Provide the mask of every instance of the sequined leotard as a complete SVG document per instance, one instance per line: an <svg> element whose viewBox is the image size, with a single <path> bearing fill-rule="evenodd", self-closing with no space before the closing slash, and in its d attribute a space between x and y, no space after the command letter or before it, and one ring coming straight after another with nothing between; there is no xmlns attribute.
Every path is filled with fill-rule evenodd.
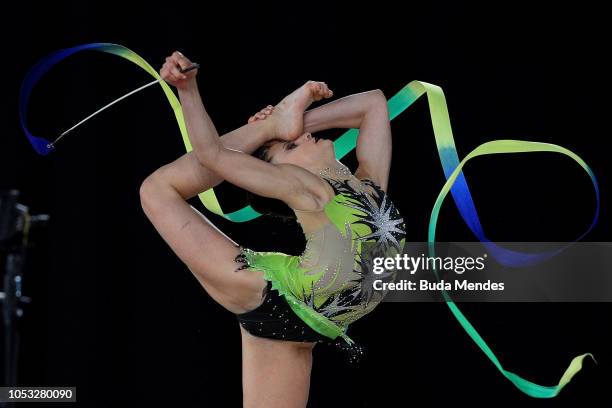
<svg viewBox="0 0 612 408"><path fill-rule="evenodd" d="M400 214L383 190L371 180L360 180L352 176L344 179L323 177L334 190L335 197L325 205L324 211L329 223L306 235L306 248L299 257L278 252L258 252L240 246L241 252L235 261L242 262L245 268L264 271L264 276L268 283L268 290L262 307L237 316L243 327L254 335L265 337L297 341L314 341L342 336L348 343L353 342L346 334L348 325L373 310L382 300L384 293L373 290L374 279L392 279L391 273L373 274L370 261L375 257L393 256L402 251L405 239L405 224Z"/></svg>

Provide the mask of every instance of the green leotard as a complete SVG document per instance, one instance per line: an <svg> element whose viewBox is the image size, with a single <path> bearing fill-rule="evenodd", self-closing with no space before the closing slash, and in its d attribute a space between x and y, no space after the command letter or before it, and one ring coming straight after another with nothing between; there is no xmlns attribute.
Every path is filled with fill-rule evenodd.
<svg viewBox="0 0 612 408"><path fill-rule="evenodd" d="M373 257L393 256L402 251L405 240L405 224L400 214L383 190L371 180L360 180L351 175L348 179L323 177L331 186L337 195L323 207L329 223L313 232L305 234L307 242L305 250L298 257L278 252L260 252L243 248L242 253L248 262L249 268L263 271L265 279L271 282L272 288L282 294L293 311L309 326L317 332L332 339L342 336L348 343L354 343L346 334L348 325L371 311L380 303L386 293L373 290L372 284L376 278L385 281L394 279L393 273L373 274L371 266Z"/></svg>

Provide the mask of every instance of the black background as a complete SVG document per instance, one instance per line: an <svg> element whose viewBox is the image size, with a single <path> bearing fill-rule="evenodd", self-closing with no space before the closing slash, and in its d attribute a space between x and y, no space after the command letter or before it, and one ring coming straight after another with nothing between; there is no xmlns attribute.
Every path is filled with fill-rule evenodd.
<svg viewBox="0 0 612 408"><path fill-rule="evenodd" d="M491 2L488 6L453 2L352 3L226 2L213 8L204 2L124 3L71 2L44 4L23 2L3 10L3 87L0 147L0 189L17 188L33 212L51 213L52 221L31 251L24 289L34 299L23 322L19 383L23 385L76 385L81 406L168 404L175 406L241 406L241 363L239 327L234 317L212 301L157 234L140 209L138 190L143 179L158 167L180 156L183 148L173 115L161 90L151 88L120 103L67 136L55 154L45 158L35 155L19 127L17 109L19 85L28 70L38 59L55 50L90 42L115 42L131 48L157 68L174 49L201 63L199 85L206 106L221 134L243 124L252 113L282 97L309 79L326 81L338 96L379 88L389 97L415 78L444 88L460 158L486 140L513 138L560 144L581 156L593 170L600 184L602 208L598 224L585 240L610 241L609 189L610 175L607 103L609 35L604 11L593 0L561 5L557 2ZM316 347L309 407L346 406L371 407L432 406L454 403L482 406L601 406L612 402L607 390L612 380L611 304L466 304L461 308L495 351L505 368L539 384L555 385L572 357L585 352L594 352L599 364L589 362L556 399L540 401L524 395L505 379L463 331L444 304L385 304L352 326L349 334L369 349L360 366L349 365L335 349ZM569 158L549 153L489 156L472 161L464 170L486 234L493 241L572 241L589 226L595 207L593 189L585 172ZM28 124L33 133L53 137L104 104L151 79L136 66L112 55L86 52L65 60L42 79L32 94ZM430 212L444 179L436 149L426 102L424 98L392 122L394 149L389 193L404 215L410 241L425 241ZM298 254L304 242L296 225L261 218L245 224L230 223L204 210L214 223L237 242L257 250L279 250ZM475 240L449 198L441 210L437 240ZM224 184L217 190L226 213L243 206L244 193ZM354 169L354 153L344 161ZM341 130L323 134L335 138Z"/></svg>

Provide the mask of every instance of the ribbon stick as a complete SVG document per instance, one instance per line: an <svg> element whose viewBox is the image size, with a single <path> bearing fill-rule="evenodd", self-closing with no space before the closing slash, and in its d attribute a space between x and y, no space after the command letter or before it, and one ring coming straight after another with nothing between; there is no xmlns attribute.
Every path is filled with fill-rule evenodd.
<svg viewBox="0 0 612 408"><path fill-rule="evenodd" d="M394 119L422 96L427 96L436 145L446 181L434 205L430 219L428 235L429 251L433 253L438 215L444 199L450 192L461 216L470 230L487 248L496 261L507 266L521 266L530 265L549 259L588 234L595 225L599 216L600 202L599 188L594 173L581 158L569 150L557 145L520 140L496 140L482 144L460 161L456 150L446 101L442 89L434 85L419 81L411 81L388 101L390 120ZM570 157L586 171L590 178L595 190L596 207L591 225L574 241L556 250L539 253L523 253L509 250L496 245L486 237L462 169L466 162L478 156L507 153L524 153L528 152L556 152ZM20 94L19 111L21 126L36 151L43 156L52 152L53 146L48 140L30 133L26 125L28 99L36 82L53 66L69 56L84 50L98 51L117 55L138 65L157 80L147 85L159 82L173 110L187 152L192 151L180 103L170 88L147 62L134 52L120 45L107 43L93 43L57 51L39 61L25 77ZM554 397L581 368L583 360L589 353L575 357L557 385L548 387L537 385L505 370L486 343L447 294L443 292L447 304L453 315L468 334L500 371L507 378L521 391L533 397L544 398ZM245 222L261 216L250 205L230 213L224 213L212 188L198 195L201 202L210 211L234 222ZM336 158L341 159L357 147L358 129L350 129L341 135L334 143Z"/></svg>
<svg viewBox="0 0 612 408"><path fill-rule="evenodd" d="M161 78L153 81L133 90L122 96L116 99L94 112L83 119L70 128L65 131L53 142L49 145L47 147L51 148L68 133L70 132L85 122L102 112L108 108L132 95L160 82L162 80ZM185 73L195 69L199 69L199 64L196 63L189 67L183 68L179 70L181 73Z"/></svg>
<svg viewBox="0 0 612 408"><path fill-rule="evenodd" d="M88 120L92 118L105 110L111 106L128 97L134 94L155 84L160 82L160 80L155 80L138 88L116 99L83 119L70 128L65 131L54 141L47 146L49 148L53 148L57 142L67 134Z"/></svg>

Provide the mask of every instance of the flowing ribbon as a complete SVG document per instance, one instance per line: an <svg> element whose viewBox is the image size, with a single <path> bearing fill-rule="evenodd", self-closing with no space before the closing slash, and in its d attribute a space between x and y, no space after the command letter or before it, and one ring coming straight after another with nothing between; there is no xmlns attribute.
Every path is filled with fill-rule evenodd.
<svg viewBox="0 0 612 408"><path fill-rule="evenodd" d="M508 266L521 266L534 264L550 258L588 234L597 222L600 206L599 187L593 172L581 158L569 150L554 144L517 140L497 140L481 144L460 161L456 150L444 93L438 86L419 81L412 81L389 100L388 104L391 121L423 95L427 96L437 149L445 176L447 180L436 200L430 219L428 235L429 251L434 254L435 234L439 212L444 199L450 192L462 217L475 236L482 242L499 263ZM589 228L574 241L556 250L533 254L512 251L496 245L485 236L462 169L466 162L478 156L505 153L522 153L526 152L556 152L568 156L578 163L589 175L595 189L596 207L594 218ZM27 106L33 87L50 68L64 59L80 51L89 50L113 54L131 61L159 80L158 72L136 53L120 45L108 43L91 43L57 51L40 60L25 77L20 94L19 109L20 121L24 132L37 152L42 155L48 155L54 148L49 140L31 134L26 126ZM548 398L556 396L559 392L581 368L583 360L589 353L575 357L556 386L540 386L504 369L490 348L447 294L443 292L448 307L464 329L504 376L523 392L533 397ZM262 215L249 206L230 213L224 213L212 188L199 194L200 200L209 211L235 222L249 221ZM160 84L174 112L187 153L192 150L180 104L176 96L164 81L160 80ZM341 159L356 147L359 129L350 129L341 135L334 143L337 160Z"/></svg>
<svg viewBox="0 0 612 408"><path fill-rule="evenodd" d="M453 187L460 179L461 170L468 161L479 156L507 153L542 152L555 152L569 156L581 165L591 177L597 191L597 208L599 208L599 195L596 181L593 174L584 161L567 149L553 144L514 140L496 140L482 144L470 152L451 173L436 200L430 218L428 237L428 249L431 257L435 257L435 234L439 212L444 200ZM461 311L445 290L441 290L445 300L452 313L470 337L494 364L503 375L507 378L519 389L530 396L538 398L550 398L556 396L561 390L582 367L583 360L587 355L594 359L592 354L586 353L573 358L556 386L542 386L524 379L512 372L505 370L491 349ZM512 265L512 255L504 254L507 264ZM434 263L434 272L438 278L437 270Z"/></svg>

